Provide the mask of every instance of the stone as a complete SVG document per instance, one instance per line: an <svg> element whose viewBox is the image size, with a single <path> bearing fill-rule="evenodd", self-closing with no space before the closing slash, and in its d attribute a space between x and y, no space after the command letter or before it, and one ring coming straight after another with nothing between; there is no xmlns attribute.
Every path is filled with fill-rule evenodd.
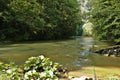
<svg viewBox="0 0 120 80"><path fill-rule="evenodd" d="M106 48L94 51L94 53L102 54L106 56L114 56L119 57L120 55L120 45L118 45L116 46L108 47Z"/></svg>

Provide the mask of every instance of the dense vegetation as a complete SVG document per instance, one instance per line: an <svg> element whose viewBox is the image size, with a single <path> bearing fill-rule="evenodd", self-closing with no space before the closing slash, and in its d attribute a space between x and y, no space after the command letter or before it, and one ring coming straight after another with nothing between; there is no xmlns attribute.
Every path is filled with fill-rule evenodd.
<svg viewBox="0 0 120 80"><path fill-rule="evenodd" d="M77 0L1 0L0 3L0 40L8 40L17 41L28 40L32 40L51 39L60 39L67 38L73 35L76 35L76 29L80 22L79 13L79 9Z"/></svg>
<svg viewBox="0 0 120 80"><path fill-rule="evenodd" d="M45 57L41 55L42 56L35 57L31 57L25 62L24 66L21 67L16 65L12 63L8 64L3 64L5 63L0 62L0 80L58 80L60 74L61 74L59 70L61 67L62 66L57 63L53 63L53 62L48 59L50 58L45 58Z"/></svg>
<svg viewBox="0 0 120 80"><path fill-rule="evenodd" d="M94 25L93 30L95 32L93 32L96 37L101 40L106 40L118 43L120 43L120 0L92 0L92 4L93 8L92 14L91 21Z"/></svg>

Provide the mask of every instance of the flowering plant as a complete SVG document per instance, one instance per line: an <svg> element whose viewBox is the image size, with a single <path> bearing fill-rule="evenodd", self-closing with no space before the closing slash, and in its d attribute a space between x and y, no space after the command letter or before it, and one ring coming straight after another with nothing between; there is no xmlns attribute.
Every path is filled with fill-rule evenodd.
<svg viewBox="0 0 120 80"><path fill-rule="evenodd" d="M28 59L25 63L23 67L18 66L13 63L7 64L3 64L5 63L0 62L0 80L58 80L58 76L57 75L59 72L58 68L62 66L57 63L53 63L52 60L51 62L49 58L45 58L45 57L41 55L41 56L36 57L32 57L28 58Z"/></svg>

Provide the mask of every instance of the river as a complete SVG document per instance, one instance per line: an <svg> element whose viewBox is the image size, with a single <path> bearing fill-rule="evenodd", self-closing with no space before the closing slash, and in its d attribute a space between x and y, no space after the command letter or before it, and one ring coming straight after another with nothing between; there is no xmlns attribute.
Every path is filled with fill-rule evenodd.
<svg viewBox="0 0 120 80"><path fill-rule="evenodd" d="M32 56L36 56L43 55L46 57L50 58L52 61L57 62L67 67L71 70L73 70L77 69L81 67L88 66L105 66L116 67L120 67L120 64L117 63L120 62L120 58L111 57L107 57L95 54L90 51L93 50L104 48L113 45L108 43L96 40L91 37L76 37L75 39L67 40L48 41L28 42L17 43L11 44L1 44L0 47L0 61L7 62L7 63L12 61L19 65L22 65L25 61L28 58Z"/></svg>

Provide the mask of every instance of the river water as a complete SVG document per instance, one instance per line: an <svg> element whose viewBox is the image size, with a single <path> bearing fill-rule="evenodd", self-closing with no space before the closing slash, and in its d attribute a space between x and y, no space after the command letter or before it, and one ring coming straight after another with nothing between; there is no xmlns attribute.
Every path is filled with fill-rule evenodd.
<svg viewBox="0 0 120 80"><path fill-rule="evenodd" d="M96 40L91 37L76 37L75 39L67 40L52 41L48 41L30 42L26 42L10 44L1 44L0 47L0 61L6 62L10 62L12 61L19 65L22 65L28 57L35 56L44 55L45 57L49 57L52 61L57 62L67 67L71 70L79 69L84 66L105 66L116 67L120 67L120 64L117 64L120 62L120 58L111 57L107 57L95 54L96 53L92 53L92 50L95 50L107 47L113 45L108 43Z"/></svg>

